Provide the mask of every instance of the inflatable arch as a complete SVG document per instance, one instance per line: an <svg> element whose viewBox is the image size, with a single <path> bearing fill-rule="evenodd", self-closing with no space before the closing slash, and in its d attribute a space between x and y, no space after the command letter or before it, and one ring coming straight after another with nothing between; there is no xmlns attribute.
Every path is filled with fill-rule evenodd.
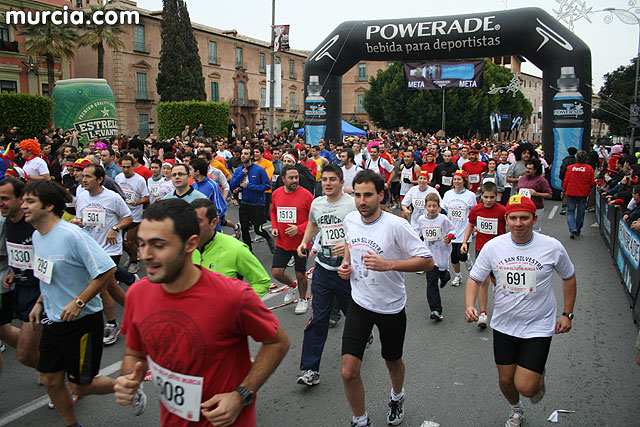
<svg viewBox="0 0 640 427"><path fill-rule="evenodd" d="M366 21L350 21L340 24L307 58L304 65L305 97L305 131L309 142L315 145L321 137L339 140L341 136L342 104L342 76L360 61L407 61L461 59L516 55L522 55L543 71L543 101L542 142L548 161L553 162L552 185L560 189L559 172L560 160L567 155L567 149L572 146L581 149L589 145L591 124L591 54L587 45L545 11L536 7L510 10L454 16Z"/></svg>

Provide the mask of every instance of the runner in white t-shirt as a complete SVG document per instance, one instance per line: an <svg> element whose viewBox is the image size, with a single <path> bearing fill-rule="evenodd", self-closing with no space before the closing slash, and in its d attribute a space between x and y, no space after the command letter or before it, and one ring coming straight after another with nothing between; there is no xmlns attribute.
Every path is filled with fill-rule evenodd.
<svg viewBox="0 0 640 427"><path fill-rule="evenodd" d="M123 250L122 231L133 222L130 210L120 195L103 187L106 172L101 166L94 164L89 164L82 171L82 187L86 190L78 196L76 203L76 218L71 222L85 229L90 236L99 244L118 266ZM106 346L116 343L120 327L116 320L114 300L124 307L125 299L125 292L118 284L115 275L110 277L107 288L100 291L103 301L106 320L103 342Z"/></svg>
<svg viewBox="0 0 640 427"><path fill-rule="evenodd" d="M402 215L405 219L410 220L411 225L415 225L415 220L426 213L425 206L425 198L427 194L433 193L438 194L438 199L441 200L440 196L437 190L428 185L429 179L429 174L426 172L420 172L417 179L418 185L410 188L408 192L405 194L401 203L402 211Z"/></svg>
<svg viewBox="0 0 640 427"><path fill-rule="evenodd" d="M352 183L355 176L362 168L355 164L354 153L352 149L346 149L339 154L341 163L341 168L343 175L343 179L344 183L342 191L347 194L353 194L353 188Z"/></svg>
<svg viewBox="0 0 640 427"><path fill-rule="evenodd" d="M403 421L404 381L404 366L402 355L406 325L405 305L407 300L403 273L433 269L433 259L428 249L418 238L405 220L381 209L385 184L380 174L368 169L358 173L354 179L354 194L358 212L350 212L344 219L348 249L338 270L340 277L351 281L351 299L344 328L342 344L342 374L346 393L353 413L352 426L367 426L370 422L365 410L364 389L360 372L364 351L374 324L378 327L382 348L381 352L391 377L392 387L387 424L398 425Z"/></svg>
<svg viewBox="0 0 640 427"><path fill-rule="evenodd" d="M30 181L43 180L50 180L51 178L48 166L45 160L40 157L41 152L39 143L34 139L27 139L22 141L21 141L19 146L21 155L25 161L25 163L22 167L23 170L28 177Z"/></svg>
<svg viewBox="0 0 640 427"><path fill-rule="evenodd" d="M452 282L452 286L459 286L461 282L460 261L466 262L467 269L471 271L471 262L466 254L460 252L464 236L465 229L468 222L468 217L471 210L477 203L476 195L470 190L471 186L468 180L466 172L459 170L454 173L452 182L453 188L445 193L442 203L442 207L447 213L448 218L451 220L455 228L455 238L452 243L451 263L455 272L455 276Z"/></svg>
<svg viewBox="0 0 640 427"><path fill-rule="evenodd" d="M469 276L465 294L465 318L467 322L477 322L478 310L473 306L482 282L492 273L498 279L494 291L494 312L490 325L494 332L494 355L499 374L500 389L512 407L506 426L520 426L524 419L521 395L529 397L534 404L539 402L545 394L544 372L552 336L571 330L576 292L576 280L574 267L565 249L558 240L532 231L538 219L535 205L527 196L513 195L507 204L506 221L511 232L495 238L485 244ZM556 312L557 304L552 284L554 269L562 279L563 313L559 318Z"/></svg>
<svg viewBox="0 0 640 427"><path fill-rule="evenodd" d="M137 229L139 224L142 220L143 209L143 205L150 201L146 182L144 178L138 174L134 172L133 167L135 161L133 157L129 156L124 156L121 160L121 167L123 172L117 175L115 179L122 189L125 196L125 201L128 205L131 211L133 219L133 223L125 229L126 235L124 249L129 256L129 272L134 274L138 272L139 267L137 249L138 249L137 238Z"/></svg>

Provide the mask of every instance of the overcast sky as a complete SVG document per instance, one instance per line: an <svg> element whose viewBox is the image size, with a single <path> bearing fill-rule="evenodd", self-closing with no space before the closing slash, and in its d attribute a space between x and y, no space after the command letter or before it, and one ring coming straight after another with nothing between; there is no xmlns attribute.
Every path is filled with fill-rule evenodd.
<svg viewBox="0 0 640 427"><path fill-rule="evenodd" d="M342 21L355 20L440 16L504 10L517 8L534 6L543 8L554 17L560 3L555 0L468 0L446 1L390 0L324 0L320 1L276 0L276 24L290 24L290 44L293 49L312 50ZM639 26L623 24L615 18L612 24L604 24L604 12L589 14L592 24L582 18L576 22L574 32L591 47L593 66L593 87L599 89L603 81L603 75L621 65L630 63L638 50ZM270 42L271 6L272 2L268 0L221 1L203 0L186 0L192 21L220 29L236 29L240 34ZM575 0L576 3L583 3L594 11L607 7L628 8L628 0ZM138 6L150 10L161 10L163 0L138 0ZM523 72L541 76L541 72L531 64L523 64ZM566 4L572 1L562 0Z"/></svg>

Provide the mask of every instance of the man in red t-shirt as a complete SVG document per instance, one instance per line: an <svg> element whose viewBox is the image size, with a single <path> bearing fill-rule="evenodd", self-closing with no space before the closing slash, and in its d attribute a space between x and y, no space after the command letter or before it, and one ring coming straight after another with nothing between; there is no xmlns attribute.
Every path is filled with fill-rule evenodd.
<svg viewBox="0 0 640 427"><path fill-rule="evenodd" d="M159 391L162 426L181 427L224 425L251 427L256 425L254 398L257 391L278 366L288 350L289 338L277 320L247 283L225 277L193 264L192 255L199 242L198 218L193 207L181 199L167 199L153 204L145 212L138 234L141 256L149 276L134 284L127 293L123 331L127 336L121 375L114 388L117 404L140 406L138 390L149 368ZM263 344L252 365L250 358L248 336Z"/></svg>
<svg viewBox="0 0 640 427"><path fill-rule="evenodd" d="M429 181L430 184L433 177L433 173L437 165L435 161L435 154L430 151L425 153L424 159L425 163L420 168L422 172L427 172Z"/></svg>
<svg viewBox="0 0 640 427"><path fill-rule="evenodd" d="M144 154L139 150L132 150L130 154L134 157L135 161L133 168L133 172L141 176L145 179L145 183L152 176L152 172L144 164Z"/></svg>
<svg viewBox="0 0 640 427"><path fill-rule="evenodd" d="M303 238L308 221L311 204L314 198L310 192L299 185L299 172L294 166L284 166L281 173L284 185L273 192L270 214L272 226L272 234L276 239L276 246L272 263L272 276L276 279L289 287L284 299L285 303L293 302L298 287L299 298L295 310L295 314L305 314L310 303L306 297L307 290L306 267L306 257L299 257L297 249ZM294 267L297 282L293 281L285 271L292 256L295 262Z"/></svg>
<svg viewBox="0 0 640 427"><path fill-rule="evenodd" d="M487 170L486 163L478 160L479 152L476 148L469 150L469 161L464 163L461 169L467 172L471 186L472 186L471 191L475 193L479 187L481 183L481 176L483 172Z"/></svg>
<svg viewBox="0 0 640 427"><path fill-rule="evenodd" d="M468 219L469 222L466 228L461 249L462 253L468 253L468 241L474 228L477 230L476 241L476 260L484 245L489 241L495 237L506 233L506 222L505 217L506 211L506 207L496 202L498 193L497 184L490 182L485 182L481 187L481 198L482 202L473 207L470 212ZM488 300L488 289L490 280L495 284L495 278L491 275L482 283L478 297L480 312L478 320L477 326L484 329L488 324L487 308Z"/></svg>
<svg viewBox="0 0 640 427"><path fill-rule="evenodd" d="M309 170L312 176L316 179L317 169L317 165L315 161L311 158L309 158L309 151L306 147L302 147L299 152L300 156L300 163L307 167Z"/></svg>

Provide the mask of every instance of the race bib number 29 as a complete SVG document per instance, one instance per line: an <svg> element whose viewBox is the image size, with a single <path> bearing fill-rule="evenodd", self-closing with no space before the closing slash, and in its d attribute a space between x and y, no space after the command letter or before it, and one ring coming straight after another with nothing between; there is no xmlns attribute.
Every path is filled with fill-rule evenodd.
<svg viewBox="0 0 640 427"><path fill-rule="evenodd" d="M173 372L157 364L147 355L147 361L159 394L160 400L165 408L171 413L191 422L198 422L200 418L200 409L204 379L203 377L190 376Z"/></svg>
<svg viewBox="0 0 640 427"><path fill-rule="evenodd" d="M51 284L54 262L40 257L36 255L35 260L35 264L33 267L34 276L43 282L47 284Z"/></svg>

